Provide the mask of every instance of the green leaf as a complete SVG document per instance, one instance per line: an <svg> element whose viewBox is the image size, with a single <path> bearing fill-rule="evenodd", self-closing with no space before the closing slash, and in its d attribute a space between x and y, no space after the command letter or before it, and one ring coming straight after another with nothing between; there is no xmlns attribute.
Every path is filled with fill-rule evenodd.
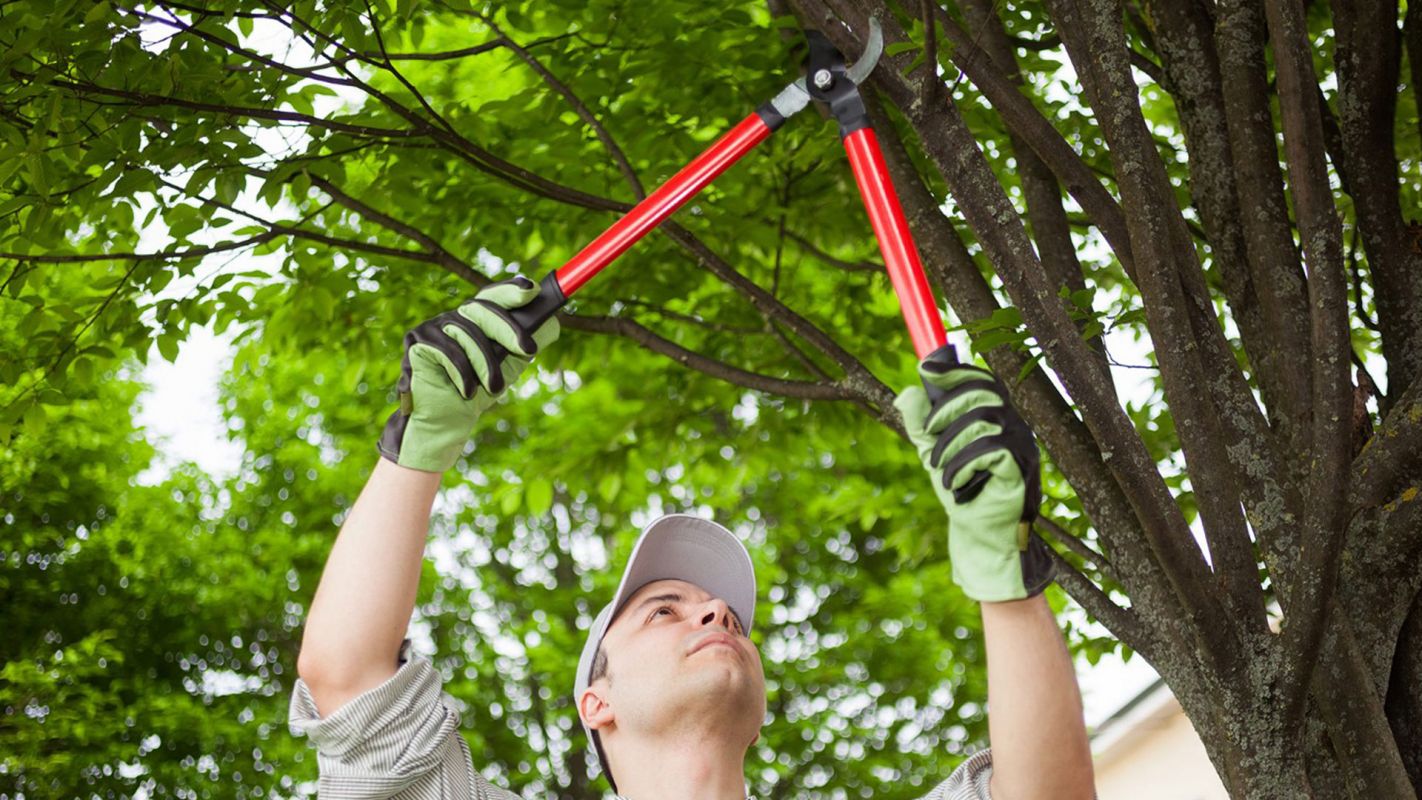
<svg viewBox="0 0 1422 800"><path fill-rule="evenodd" d="M90 24L96 23L106 18L110 13L110 5L108 0L98 0L85 16L84 21Z"/></svg>
<svg viewBox="0 0 1422 800"><path fill-rule="evenodd" d="M156 340L157 349L162 357L169 362L175 362L179 351L179 343L177 335L169 333L159 334Z"/></svg>
<svg viewBox="0 0 1422 800"><path fill-rule="evenodd" d="M27 158L27 174L30 180L42 196L48 198L50 194L50 184L45 157L38 153L31 153Z"/></svg>
<svg viewBox="0 0 1422 800"><path fill-rule="evenodd" d="M1037 354L1028 358L1016 376L1016 382L1021 383L1035 369L1039 366L1043 358L1043 354Z"/></svg>
<svg viewBox="0 0 1422 800"><path fill-rule="evenodd" d="M1025 334L1012 330L991 330L987 332L974 337L971 341L971 350L975 353L986 353L999 346L1006 344L1018 345L1026 340Z"/></svg>
<svg viewBox="0 0 1422 800"><path fill-rule="evenodd" d="M622 477L620 473L615 471L608 471L600 480L598 486L598 491L599 495L604 501L611 502L617 497L622 487Z"/></svg>
<svg viewBox="0 0 1422 800"><path fill-rule="evenodd" d="M553 487L550 481L541 478L530 481L525 487L525 501L529 514L536 516L544 514L551 508L553 495Z"/></svg>
<svg viewBox="0 0 1422 800"><path fill-rule="evenodd" d="M36 403L24 414L21 431L24 436L35 440L41 437L48 425L48 416L44 405Z"/></svg>
<svg viewBox="0 0 1422 800"><path fill-rule="evenodd" d="M506 517L511 517L516 514L523 502L523 494L522 487L518 485L509 485L504 488L501 498L500 505L502 514Z"/></svg>

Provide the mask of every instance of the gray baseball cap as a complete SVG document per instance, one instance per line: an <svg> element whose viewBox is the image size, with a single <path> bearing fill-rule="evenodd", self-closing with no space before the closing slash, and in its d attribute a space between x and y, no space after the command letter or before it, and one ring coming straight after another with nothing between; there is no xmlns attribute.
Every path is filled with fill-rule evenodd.
<svg viewBox="0 0 1422 800"><path fill-rule="evenodd" d="M737 617L745 633L749 635L754 617L756 587L753 564L743 543L726 528L710 520L683 514L670 514L654 520L643 529L633 549L613 599L597 615L591 627L578 664L574 690L574 708L589 685L595 656L612 622L627 600L646 584L659 580L675 579L692 583L725 602ZM594 746L603 770L616 792L616 786L598 735L584 724L584 729Z"/></svg>

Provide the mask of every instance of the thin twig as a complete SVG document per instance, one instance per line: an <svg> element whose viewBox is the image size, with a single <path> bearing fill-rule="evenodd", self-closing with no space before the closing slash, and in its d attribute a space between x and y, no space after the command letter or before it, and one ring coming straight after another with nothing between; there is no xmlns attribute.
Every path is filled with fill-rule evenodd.
<svg viewBox="0 0 1422 800"><path fill-rule="evenodd" d="M764 330L758 327L746 326L738 326L710 321L694 315L680 313L664 307L636 299L621 299L617 302L629 307L639 308L667 319L683 322L715 332L737 335L752 335L763 334Z"/></svg>
<svg viewBox="0 0 1422 800"><path fill-rule="evenodd" d="M1055 580L1088 614L1108 628L1113 635L1137 652L1144 652L1150 647L1151 637L1141 620L1132 609L1122 607L1111 600L1109 596L1053 549L1048 546L1047 551L1052 559L1056 572Z"/></svg>
<svg viewBox="0 0 1422 800"><path fill-rule="evenodd" d="M280 235L276 230L269 231L241 240L208 247L200 247L182 251L141 253L135 252L125 252L86 254L28 254L0 252L0 259L26 260L39 263L84 263L108 261L133 261L138 262L154 260L161 261L185 260L243 248L264 243Z"/></svg>
<svg viewBox="0 0 1422 800"><path fill-rule="evenodd" d="M836 258L817 246L807 238L787 228L786 237L795 242L802 249L820 261L845 271L858 272L886 273L886 269L883 264L868 259L852 262Z"/></svg>
<svg viewBox="0 0 1422 800"><path fill-rule="evenodd" d="M473 11L516 55L533 69L548 86L565 99L578 117L589 126L612 158L635 197L639 200L645 197L646 191L627 157L603 124L591 110L569 86L558 78L525 48L514 41L489 16Z"/></svg>
<svg viewBox="0 0 1422 800"><path fill-rule="evenodd" d="M751 372L725 363L688 349L662 337L631 319L607 316L593 317L570 314L560 314L560 324L571 329L601 333L617 334L633 341L647 349L666 356L692 369L746 388L789 397L817 400L854 400L855 396L850 388L840 384L786 380Z"/></svg>
<svg viewBox="0 0 1422 800"><path fill-rule="evenodd" d="M84 334L88 331L118 295L125 287L143 260L134 260L113 290L109 292L97 309L66 344L41 375L32 382L5 406L5 412L8 412L33 393L51 377Z"/></svg>

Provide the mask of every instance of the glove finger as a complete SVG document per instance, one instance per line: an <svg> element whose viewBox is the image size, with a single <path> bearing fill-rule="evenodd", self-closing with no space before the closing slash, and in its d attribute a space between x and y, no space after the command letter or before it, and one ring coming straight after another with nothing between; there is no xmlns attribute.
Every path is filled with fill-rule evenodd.
<svg viewBox="0 0 1422 800"><path fill-rule="evenodd" d="M444 354L455 372L446 371L450 377L450 381L463 398L468 399L477 389L477 374L468 363L468 358L460 349L457 343L450 339L441 329L443 321L451 315L445 314L428 321L409 331L405 337L406 361L409 361L411 348L416 345L424 345ZM426 358L421 360L426 364L435 363ZM402 390L409 390L407 384Z"/></svg>
<svg viewBox="0 0 1422 800"><path fill-rule="evenodd" d="M937 468L945 458L951 460L953 456L971 442L983 436L995 435L1006 428L1009 418L1008 409L1000 405L974 407L956 418L937 436L936 443L930 455L930 465Z"/></svg>
<svg viewBox="0 0 1422 800"><path fill-rule="evenodd" d="M502 354L496 356L494 343L480 327L461 315L451 314L442 330L462 348L477 375L478 386L482 386L492 395L499 395L504 389L506 384L501 371L496 369L496 365ZM473 396L471 391L466 398Z"/></svg>
<svg viewBox="0 0 1422 800"><path fill-rule="evenodd" d="M900 392L894 401L894 405L902 415L906 430L911 438L925 434L924 423L928 418L931 405L928 399L926 391L920 386L909 386Z"/></svg>
<svg viewBox="0 0 1422 800"><path fill-rule="evenodd" d="M422 362L429 368L442 370L461 397L468 399L477 389L479 385L473 369L456 344L445 337L441 337L443 341L431 337L425 340L413 343L407 349L413 362Z"/></svg>
<svg viewBox="0 0 1422 800"><path fill-rule="evenodd" d="M476 299L458 308L458 313L471 321L480 328L487 337L497 342L506 350L523 357L530 357L537 352L538 344L531 334L512 318L507 308L476 297Z"/></svg>
<svg viewBox="0 0 1422 800"><path fill-rule="evenodd" d="M973 380L987 380L995 382L995 378L988 370L969 364L958 363L944 368L940 362L928 362L920 361L918 367L918 371L921 379L927 384L946 390L950 390L962 383Z"/></svg>
<svg viewBox="0 0 1422 800"><path fill-rule="evenodd" d="M975 378L958 383L935 401L929 411L924 427L929 433L937 435L944 431L955 420L975 409L985 407L1004 407L1005 401L1001 394L999 385L994 381Z"/></svg>
<svg viewBox="0 0 1422 800"><path fill-rule="evenodd" d="M555 315L549 318L546 322L533 331L532 335L536 345L536 352L542 352L558 338L561 332L561 326Z"/></svg>
<svg viewBox="0 0 1422 800"><path fill-rule="evenodd" d="M475 299L482 300L507 309L517 308L527 304L537 297L540 291L538 285L525 276L517 275L510 279L492 283L483 288L475 295Z"/></svg>
<svg viewBox="0 0 1422 800"><path fill-rule="evenodd" d="M515 356L510 356L504 360L501 366L501 371L502 377L506 384L511 385L518 377L529 362L525 359Z"/></svg>
<svg viewBox="0 0 1422 800"><path fill-rule="evenodd" d="M1021 465L1009 448L1009 436L1004 433L977 438L948 460L943 470L943 487L955 492L965 486L979 470L992 474L990 481L999 481L1011 485L1020 484L1025 478Z"/></svg>

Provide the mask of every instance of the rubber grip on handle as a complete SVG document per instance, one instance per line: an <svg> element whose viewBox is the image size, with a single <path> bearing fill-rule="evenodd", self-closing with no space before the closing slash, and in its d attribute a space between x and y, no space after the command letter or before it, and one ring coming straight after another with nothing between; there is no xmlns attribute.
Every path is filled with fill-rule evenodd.
<svg viewBox="0 0 1422 800"><path fill-rule="evenodd" d="M960 363L954 347L951 343L946 343L926 355L921 362L921 368L931 372L944 372ZM935 404L946 395L946 391L923 378L922 382L931 405Z"/></svg>

